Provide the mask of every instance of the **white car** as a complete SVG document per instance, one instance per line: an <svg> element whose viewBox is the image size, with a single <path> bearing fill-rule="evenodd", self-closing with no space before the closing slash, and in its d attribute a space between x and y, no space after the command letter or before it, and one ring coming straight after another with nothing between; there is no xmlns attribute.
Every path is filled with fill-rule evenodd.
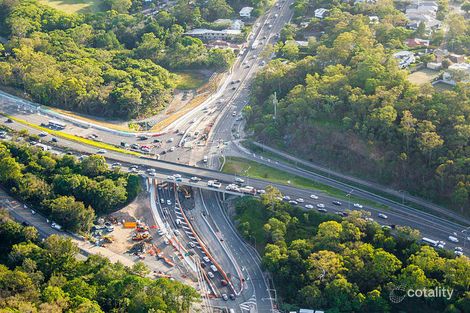
<svg viewBox="0 0 470 313"><path fill-rule="evenodd" d="M373 222L375 220L373 218L367 217L364 219L369 222Z"/></svg>
<svg viewBox="0 0 470 313"><path fill-rule="evenodd" d="M172 204L171 200L168 199L166 202L167 202L167 205L171 205Z"/></svg>
<svg viewBox="0 0 470 313"><path fill-rule="evenodd" d="M298 198L295 200L299 203L303 203L304 201L304 199L302 198Z"/></svg>
<svg viewBox="0 0 470 313"><path fill-rule="evenodd" d="M217 272L218 270L216 266L214 265L210 265L210 269L211 268L213 272Z"/></svg>
<svg viewBox="0 0 470 313"><path fill-rule="evenodd" d="M160 201L163 205L165 202L166 201L162 198L160 198Z"/></svg>
<svg viewBox="0 0 470 313"><path fill-rule="evenodd" d="M455 247L454 249L455 251L459 251L463 252L463 248L461 247Z"/></svg>
<svg viewBox="0 0 470 313"><path fill-rule="evenodd" d="M171 176L167 176L167 179L170 180L174 180L175 178L176 177L169 175Z"/></svg>
<svg viewBox="0 0 470 313"><path fill-rule="evenodd" d="M105 154L106 152L106 150L104 149L100 149L96 152L99 154Z"/></svg>
<svg viewBox="0 0 470 313"><path fill-rule="evenodd" d="M289 204L296 205L298 204L298 202L294 200L290 200L289 203Z"/></svg>
<svg viewBox="0 0 470 313"><path fill-rule="evenodd" d="M206 256L203 257L204 262L209 263L210 263L210 259Z"/></svg>
<svg viewBox="0 0 470 313"><path fill-rule="evenodd" d="M257 190L257 193L260 194L264 194L267 192L265 190L261 189Z"/></svg>
<svg viewBox="0 0 470 313"><path fill-rule="evenodd" d="M193 177L192 176L190 180L196 182L200 181L201 179L201 178L194 176Z"/></svg>
<svg viewBox="0 0 470 313"><path fill-rule="evenodd" d="M291 200L290 196L284 196L282 199L286 201L290 201Z"/></svg>
<svg viewBox="0 0 470 313"><path fill-rule="evenodd" d="M379 213L378 216L379 217L383 219L387 219L388 217L388 216L382 213Z"/></svg>
<svg viewBox="0 0 470 313"><path fill-rule="evenodd" d="M170 149L171 152L175 151L175 146L172 146Z"/></svg>
<svg viewBox="0 0 470 313"><path fill-rule="evenodd" d="M210 279L211 277L211 279L215 277L213 273L212 272L208 272L207 274Z"/></svg>
<svg viewBox="0 0 470 313"><path fill-rule="evenodd" d="M353 206L357 208L363 208L363 205L362 205L358 203L354 203L354 205Z"/></svg>
<svg viewBox="0 0 470 313"><path fill-rule="evenodd" d="M451 242L458 243L459 241L456 237L452 236L449 236L448 238Z"/></svg>
<svg viewBox="0 0 470 313"><path fill-rule="evenodd" d="M177 178L181 178L182 176L179 174L174 174L173 177Z"/></svg>
<svg viewBox="0 0 470 313"><path fill-rule="evenodd" d="M314 206L310 204L306 204L305 207L305 208L309 209L313 209L314 207Z"/></svg>
<svg viewBox="0 0 470 313"><path fill-rule="evenodd" d="M163 236L164 235L164 231L160 229L157 231L157 233L159 236Z"/></svg>
<svg viewBox="0 0 470 313"><path fill-rule="evenodd" d="M240 183L244 183L245 182L242 178L236 177L234 180L235 182Z"/></svg>
<svg viewBox="0 0 470 313"><path fill-rule="evenodd" d="M316 195L312 194L311 196L310 194L310 198L315 199L316 200L320 198Z"/></svg>
<svg viewBox="0 0 470 313"><path fill-rule="evenodd" d="M463 254L463 252L461 251L454 251L454 254L458 256L462 256Z"/></svg>
<svg viewBox="0 0 470 313"><path fill-rule="evenodd" d="M318 209L319 208L323 208L326 206L324 204L320 203L316 205Z"/></svg>

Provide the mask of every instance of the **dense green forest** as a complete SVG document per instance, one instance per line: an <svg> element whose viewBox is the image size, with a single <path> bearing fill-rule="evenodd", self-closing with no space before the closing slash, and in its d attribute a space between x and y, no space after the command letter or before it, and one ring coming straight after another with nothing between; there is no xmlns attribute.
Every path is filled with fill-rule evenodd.
<svg viewBox="0 0 470 313"><path fill-rule="evenodd" d="M138 176L109 169L104 157L96 155L85 157L80 161L75 157L68 155L58 156L26 143L6 142L0 142L0 185L10 193L68 230L76 232L89 230L95 218L95 214L105 214L118 209L135 198L140 190L140 182Z"/></svg>
<svg viewBox="0 0 470 313"><path fill-rule="evenodd" d="M24 226L10 219L5 211L0 210L0 290L0 312L58 313L63 312L85 313L116 312L160 312L177 313L188 312L191 304L199 300L199 294L192 288L175 281L164 278L154 280L146 277L149 271L143 263L138 263L131 269L119 263L112 263L101 256L91 255L84 261L76 259L78 249L69 238L53 235L40 242L36 228L29 226Z"/></svg>
<svg viewBox="0 0 470 313"><path fill-rule="evenodd" d="M305 30L288 25L281 31L280 41L273 47L278 57L269 63L255 78L252 88L252 104L245 108L249 129L253 131L256 140L290 151L294 151L306 159L385 184L427 198L470 215L470 200L470 85L462 83L441 92L428 84L418 86L407 81L408 71L399 69L392 53L403 48L405 39L417 35L405 28L403 13L394 9L392 1L380 1L375 5L353 6L347 3L335 6L337 2L296 0L295 5L297 23L305 20L310 23ZM441 30L431 33L430 38L435 45L452 40L454 52L470 52L470 20L464 20L462 16L449 15L449 34L443 34ZM322 20L307 18L306 14L320 5L331 9L328 16ZM308 46L299 48L293 39L308 40ZM368 15L378 15L380 23L370 23ZM276 117L274 115L274 92L278 100ZM422 55L423 62L432 61L432 56ZM305 33L317 36L305 37Z"/></svg>
<svg viewBox="0 0 470 313"><path fill-rule="evenodd" d="M338 312L396 312L457 313L470 312L470 261L466 256L455 257L451 251L439 250L420 244L421 237L419 231L407 227L395 226L395 229L382 228L377 222L366 220L367 212L352 211L344 218L334 215L302 210L278 199L280 192L272 187L266 189L267 193L259 199L245 197L238 200L235 204L237 225L242 234L249 242L256 242L258 249L262 250L262 265L271 272L282 307L286 312L297 308L324 309L329 313ZM389 299L390 291L397 286L402 286L406 289L445 287L454 289L454 293L451 299L447 300L440 298L406 298L399 304L392 303Z"/></svg>
<svg viewBox="0 0 470 313"><path fill-rule="evenodd" d="M162 11L155 15L127 14L129 7L109 4L113 10L91 14L67 14L38 3L34 0L0 0L0 34L8 38L8 44L0 45L0 85L13 87L27 94L35 101L44 104L90 114L110 117L131 118L158 112L171 100L173 90L175 86L175 77L170 71L181 69L205 69L222 70L230 66L235 57L231 50L215 49L207 49L201 40L184 35L185 29L208 22L200 16L195 20L187 20L196 12L187 1L182 1L174 12ZM218 0L217 5L230 7L222 0ZM178 16L188 10L192 12L190 16Z"/></svg>

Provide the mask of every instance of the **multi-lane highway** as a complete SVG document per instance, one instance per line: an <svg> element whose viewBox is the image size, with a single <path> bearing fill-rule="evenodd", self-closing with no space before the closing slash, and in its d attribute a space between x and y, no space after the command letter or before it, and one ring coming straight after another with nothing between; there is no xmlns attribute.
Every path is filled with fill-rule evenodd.
<svg viewBox="0 0 470 313"><path fill-rule="evenodd" d="M158 134L148 133L146 138L133 133L115 130L63 116L34 104L0 92L0 108L2 112L25 120L35 125L46 124L53 118L58 118L68 124L63 132L90 138L119 146L123 144L142 150L142 145L149 148L148 159L109 151L103 155L112 162L116 161L122 163L123 169L128 170L131 165L139 165L138 173L175 184L174 174L183 175L176 184L193 186L193 199L183 199L171 187L157 189L155 209L170 234L181 242L185 250L193 252L198 258L194 263L188 262L188 266L204 267L198 274L200 278L206 280L205 290L212 290L220 296L234 294L235 300L225 301L218 299L210 301L213 305L230 307L239 312L271 312L274 306L265 276L260 267L259 255L241 239L228 217L218 194L238 194L226 191L226 186L234 182L235 177L212 169L218 167L218 159L222 150L240 151L240 147L234 143L240 137L241 111L249 100L249 84L254 75L269 59L262 52L267 45L273 44L282 27L292 18L292 11L289 7L290 3L284 0L272 8L256 22L245 48L216 92L202 104L181 117ZM462 230L470 225L469 221L463 218L457 223L388 200L368 192L355 191L355 195L363 197L388 206L386 211L371 207L361 207L371 213L371 217L385 225L407 225L420 230L422 234L433 239L446 241L449 235L455 235L461 242L457 244L448 241L447 247L463 246L467 241ZM274 184L263 180L244 178L254 189L263 190L268 185L273 185L292 200L303 199L299 205L306 210L324 209L330 213L344 214L345 210L354 207L354 203L346 202L338 205L332 203L339 200L327 195L293 187L286 184ZM98 149L59 137L57 144L84 154L96 153ZM334 187L347 193L350 187L330 178L310 177ZM31 133L40 133L34 128L14 122L6 125L15 130L27 129ZM298 175L306 175L287 165L275 164L285 170ZM209 187L207 181L216 179L222 184L220 188ZM230 274L231 286L222 284L226 274ZM148 168L155 168L158 174L148 173ZM189 180L194 176L201 178L199 182ZM246 158L251 158L250 153L242 152ZM160 161L150 158L158 154ZM262 163L272 163L266 160L256 159ZM378 214L385 214L387 218L380 218ZM217 265L215 272L209 265ZM51 141L51 136L46 136L45 141ZM204 156L208 156L208 161L203 163ZM470 253L467 246L464 253Z"/></svg>

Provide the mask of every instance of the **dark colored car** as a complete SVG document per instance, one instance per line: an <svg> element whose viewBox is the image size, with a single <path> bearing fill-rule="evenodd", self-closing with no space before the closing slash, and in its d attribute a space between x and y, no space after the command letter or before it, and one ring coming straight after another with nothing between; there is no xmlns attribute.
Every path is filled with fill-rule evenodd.
<svg viewBox="0 0 470 313"><path fill-rule="evenodd" d="M339 201L333 201L332 203L335 205L340 206L343 204Z"/></svg>

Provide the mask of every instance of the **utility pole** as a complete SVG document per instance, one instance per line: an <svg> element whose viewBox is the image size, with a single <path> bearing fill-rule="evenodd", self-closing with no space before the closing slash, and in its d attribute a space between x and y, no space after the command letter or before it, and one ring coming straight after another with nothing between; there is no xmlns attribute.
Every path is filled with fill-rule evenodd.
<svg viewBox="0 0 470 313"><path fill-rule="evenodd" d="M273 119L275 120L277 116L277 103L278 105L277 95L275 91L274 94L273 102L274 110L274 114Z"/></svg>

